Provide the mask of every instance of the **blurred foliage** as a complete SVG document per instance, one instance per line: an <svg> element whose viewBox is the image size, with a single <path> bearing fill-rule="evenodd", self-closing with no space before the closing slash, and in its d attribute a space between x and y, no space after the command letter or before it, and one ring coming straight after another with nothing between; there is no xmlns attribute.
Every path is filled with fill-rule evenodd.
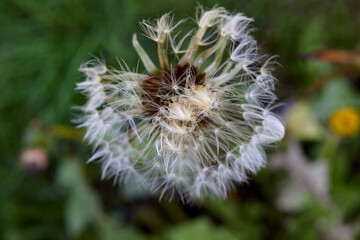
<svg viewBox="0 0 360 240"><path fill-rule="evenodd" d="M331 1L311 0L298 1L284 0L221 0L203 0L198 2L208 7L218 4L232 11L240 11L256 20L253 26L258 30L253 33L262 47L261 52L279 55L278 61L281 65L275 74L279 78L278 92L281 99L287 100L287 105L278 111L287 113L288 133L280 148L270 159L270 167L262 171L247 184L241 186L223 202L209 199L203 203L184 205L180 202L158 201L156 197L143 196L113 185L112 180L100 180L100 164L84 164L90 155L90 148L80 141L82 131L74 128L70 120L75 117L71 106L84 104L84 98L73 90L76 82L83 79L78 70L80 64L95 56L105 59L110 66L118 66L116 57L124 59L131 68L137 66L139 60L131 46L132 33L140 30L137 22L144 18L154 19L164 12L173 11L177 19L193 16L196 2L189 0L176 1L114 0L1 0L0 5L0 86L2 90L0 97L0 144L2 151L2 159L0 163L0 238L9 240L56 239L253 239L350 239L360 231L360 150L360 135L343 139L331 132L328 127L329 117L333 111L342 106L350 106L360 110L360 69L358 63L336 63L312 53L326 49L346 50L354 54L359 51L360 5L359 0L335 0ZM276 155L284 155L293 142L299 142L307 162L321 161L329 167L329 193L332 203L327 206L316 194L300 204L299 208L289 212L281 210L277 205L282 185L289 183L290 167L275 170L271 167ZM21 152L32 147L42 148L48 156L49 166L46 170L36 169L36 165L23 166L19 162ZM156 50L144 36L138 39L148 49ZM351 229L341 233L339 238L335 238L344 225Z"/></svg>

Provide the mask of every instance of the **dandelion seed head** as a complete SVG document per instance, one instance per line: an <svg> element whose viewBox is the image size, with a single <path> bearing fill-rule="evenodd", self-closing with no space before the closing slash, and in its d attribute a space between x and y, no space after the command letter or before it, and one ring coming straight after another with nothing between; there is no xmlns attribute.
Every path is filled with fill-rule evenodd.
<svg viewBox="0 0 360 240"><path fill-rule="evenodd" d="M159 194L160 199L165 196L173 197L177 194L182 199L202 198L206 196L212 196L225 198L236 182L240 183L247 180L246 173L256 173L266 162L266 155L263 148L281 140L284 134L284 125L277 115L271 112L276 98L273 93L275 78L270 74L274 66L268 61L261 65L256 42L250 35L248 25L253 20L241 14L231 14L224 9L218 7L208 10L198 6L196 16L197 28L181 36L176 30L178 25L185 20L175 23L173 17L168 13L154 21L143 20L140 24L146 36L154 41L157 46L159 63L155 64L142 47L134 34L132 43L146 69L144 74L132 70L122 61L119 70L108 68L101 60L92 60L80 66L80 71L84 73L85 80L77 84L77 89L88 97L88 102L79 109L84 113L77 121L80 127L88 128L85 137L94 147L94 153L89 161L98 160L102 162L103 177L113 177L121 183L132 180L138 181L143 186ZM189 45L184 48L184 41L190 37Z"/></svg>

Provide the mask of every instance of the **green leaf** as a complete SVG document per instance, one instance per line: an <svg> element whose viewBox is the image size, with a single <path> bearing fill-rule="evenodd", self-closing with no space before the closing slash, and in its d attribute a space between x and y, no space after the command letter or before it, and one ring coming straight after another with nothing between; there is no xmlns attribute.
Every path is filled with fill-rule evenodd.
<svg viewBox="0 0 360 240"><path fill-rule="evenodd" d="M69 197L68 201L65 208L65 217L66 227L67 231L70 236L77 236L83 232L89 224L96 221L100 214L100 206L95 194L86 186L81 186L83 187L78 187L74 189Z"/></svg>
<svg viewBox="0 0 360 240"><path fill-rule="evenodd" d="M217 227L213 226L207 218L199 218L192 221L186 222L174 228L169 231L166 239L173 240L197 240L201 239L212 240L224 240L222 239L231 240L239 239L237 235L229 230L223 227Z"/></svg>
<svg viewBox="0 0 360 240"><path fill-rule="evenodd" d="M109 217L103 217L99 222L99 235L100 233L99 239L106 240L122 239L131 240L141 240L146 239L143 235L138 232L132 227L125 227L119 226L118 222L117 222L113 219Z"/></svg>
<svg viewBox="0 0 360 240"><path fill-rule="evenodd" d="M99 201L96 195L88 185L87 185L83 175L83 171L81 165L75 160L65 160L59 170L58 177L58 182L65 187L69 188L69 195L65 207L65 221L67 233L71 236L79 236L86 229L89 224L97 222L101 215L101 206Z"/></svg>
<svg viewBox="0 0 360 240"><path fill-rule="evenodd" d="M311 103L311 108L316 117L322 121L327 122L329 118L333 111L344 106L360 107L360 98L358 94L354 90L344 79L336 79L327 84L323 90Z"/></svg>

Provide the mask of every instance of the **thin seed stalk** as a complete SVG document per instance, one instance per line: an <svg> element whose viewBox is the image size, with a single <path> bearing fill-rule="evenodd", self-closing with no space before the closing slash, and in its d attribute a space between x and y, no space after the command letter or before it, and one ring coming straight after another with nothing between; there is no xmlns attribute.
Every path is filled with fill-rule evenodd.
<svg viewBox="0 0 360 240"><path fill-rule="evenodd" d="M217 42L215 45L216 45L216 51L215 55L214 60L206 69L205 71L208 75L212 75L217 71L222 59L224 51L228 42L229 37L227 36L221 36L221 37Z"/></svg>
<svg viewBox="0 0 360 240"><path fill-rule="evenodd" d="M221 41L219 48L218 48L216 53L215 55L215 59L216 67L218 67L221 62L224 52L225 49L228 43L229 37L230 36L224 36L226 37L221 37L221 40L220 38L219 42Z"/></svg>
<svg viewBox="0 0 360 240"><path fill-rule="evenodd" d="M213 46L204 51L198 55L194 62L194 64L195 66L200 68L204 61L210 56L214 53L216 52L222 42L220 38Z"/></svg>
<svg viewBox="0 0 360 240"><path fill-rule="evenodd" d="M228 61L221 72L221 74L225 74L230 70L233 65L233 62L229 60L226 61Z"/></svg>
<svg viewBox="0 0 360 240"><path fill-rule="evenodd" d="M196 33L192 39L186 52L183 56L180 62L180 65L182 65L186 62L192 62L193 59L195 55L195 53L198 47L200 42L204 35L207 29L206 27L202 27L204 28L199 28Z"/></svg>
<svg viewBox="0 0 360 240"><path fill-rule="evenodd" d="M237 63L227 74L223 74L218 77L216 77L216 84L220 85L226 82L236 76L239 72L244 66L244 64L242 63Z"/></svg>
<svg viewBox="0 0 360 240"><path fill-rule="evenodd" d="M170 70L170 68L167 53L165 45L165 41L163 40L159 40L158 43L158 51L159 61L161 69L166 70Z"/></svg>

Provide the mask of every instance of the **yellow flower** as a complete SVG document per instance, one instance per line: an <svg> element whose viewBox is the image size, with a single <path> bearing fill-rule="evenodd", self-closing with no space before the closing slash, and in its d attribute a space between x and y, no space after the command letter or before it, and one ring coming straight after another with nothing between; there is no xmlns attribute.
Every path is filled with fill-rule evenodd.
<svg viewBox="0 0 360 240"><path fill-rule="evenodd" d="M330 126L332 130L332 131L336 133L342 137L347 137L356 135L359 131L360 119L359 113L353 108L348 107L344 107L335 111L332 115L330 119Z"/></svg>

